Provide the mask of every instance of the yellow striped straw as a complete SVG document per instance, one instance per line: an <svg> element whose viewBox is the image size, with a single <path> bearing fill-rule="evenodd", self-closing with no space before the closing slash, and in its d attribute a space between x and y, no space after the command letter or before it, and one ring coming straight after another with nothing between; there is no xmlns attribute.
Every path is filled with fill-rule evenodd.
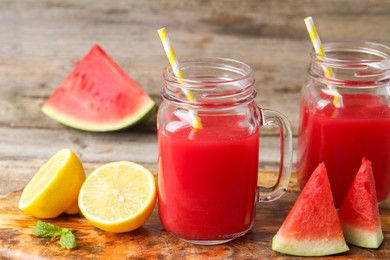
<svg viewBox="0 0 390 260"><path fill-rule="evenodd" d="M182 71L173 48L170 42L166 28L162 28L158 30L158 32L159 36L162 43L170 64L171 66L175 76L179 78L184 78L183 72ZM190 115L192 119L192 127L198 129L202 127L202 125L199 117L195 111L190 110ZM193 94L189 89L183 88L183 91L186 96L188 101L192 102L195 101Z"/></svg>
<svg viewBox="0 0 390 260"><path fill-rule="evenodd" d="M304 19L304 20L314 49L319 56L319 60L326 56L318 33L313 20L312 17L308 17ZM328 85L329 89L333 92L334 96L334 98L333 103L335 107L344 107L342 97L338 92L336 88L332 85ZM324 67L326 77L333 77L334 75L333 70L329 67Z"/></svg>

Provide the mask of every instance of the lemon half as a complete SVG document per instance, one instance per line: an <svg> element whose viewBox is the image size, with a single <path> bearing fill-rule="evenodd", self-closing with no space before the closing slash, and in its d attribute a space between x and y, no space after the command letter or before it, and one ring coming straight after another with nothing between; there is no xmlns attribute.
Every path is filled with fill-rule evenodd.
<svg viewBox="0 0 390 260"><path fill-rule="evenodd" d="M62 149L55 154L49 161L42 166L23 190L19 203L19 208L26 213L38 218L53 218L58 216L70 208L76 203L81 186L86 178L83 166L77 156L69 149Z"/></svg>
<svg viewBox="0 0 390 260"><path fill-rule="evenodd" d="M116 233L127 232L135 229L141 226L149 218L152 213L156 203L156 186L154 177L152 173L141 165L132 162L124 161L119 161L106 164L93 171L88 177L82 187L79 194L78 202L81 212L92 225L106 231Z"/></svg>

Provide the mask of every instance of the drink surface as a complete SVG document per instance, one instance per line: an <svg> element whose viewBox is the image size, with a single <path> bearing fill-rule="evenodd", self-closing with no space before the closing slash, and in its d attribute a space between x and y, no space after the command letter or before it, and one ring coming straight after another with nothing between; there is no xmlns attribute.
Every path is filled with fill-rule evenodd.
<svg viewBox="0 0 390 260"><path fill-rule="evenodd" d="M376 185L378 201L384 200L389 192L390 182L390 107L385 103L380 101L380 97L368 94L345 94L343 97L344 107L338 108L330 104L321 109L317 109L313 112L304 107L304 99L301 103L300 127L298 141L298 158L297 162L298 182L302 189L313 171L320 162L324 162L328 171L329 178L336 207L340 206L359 168L363 156L372 162Z"/></svg>
<svg viewBox="0 0 390 260"><path fill-rule="evenodd" d="M259 135L257 127L252 129L246 126L240 125L240 116L216 117L201 117L202 129L194 129L189 125L180 127L171 132L160 129L158 134L160 154L158 179L159 185L159 212L162 223L167 230L189 240L209 240L228 239L236 234L247 232L253 223L256 188L257 184Z"/></svg>

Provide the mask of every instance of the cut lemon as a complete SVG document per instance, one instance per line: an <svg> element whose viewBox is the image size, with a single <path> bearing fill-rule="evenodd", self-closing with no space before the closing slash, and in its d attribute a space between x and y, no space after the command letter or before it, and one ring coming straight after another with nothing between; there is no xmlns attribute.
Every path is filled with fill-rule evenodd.
<svg viewBox="0 0 390 260"><path fill-rule="evenodd" d="M75 215L80 213L80 210L78 206L78 200L76 200L69 208L64 211L64 213L68 214L69 215Z"/></svg>
<svg viewBox="0 0 390 260"><path fill-rule="evenodd" d="M150 171L138 164L126 161L107 163L93 171L87 178L80 191L78 202L81 212L92 225L106 231L116 233L127 232L136 229L146 222L152 213L156 202L156 186L154 177Z"/></svg>
<svg viewBox="0 0 390 260"><path fill-rule="evenodd" d="M42 166L23 190L19 203L19 208L26 213L38 218L53 218L58 216L76 203L80 189L86 177L82 164L76 155L69 149L64 149L59 151L46 163Z"/></svg>

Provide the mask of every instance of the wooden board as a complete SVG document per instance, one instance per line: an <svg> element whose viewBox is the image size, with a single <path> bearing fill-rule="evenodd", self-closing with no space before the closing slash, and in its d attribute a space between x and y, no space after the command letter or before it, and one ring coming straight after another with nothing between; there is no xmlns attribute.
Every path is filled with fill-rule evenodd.
<svg viewBox="0 0 390 260"><path fill-rule="evenodd" d="M366 40L390 45L389 30L390 0L354 0L315 0L311 1L235 0L214 1L194 0L147 1L125 0L96 1L92 0L41 0L27 1L1 0L0 5L0 30L1 34L0 49L0 194L4 194L24 187L41 165L57 151L65 147L70 147L80 156L88 171L104 163L123 159L145 164L153 170L157 168L156 120L153 116L147 121L124 131L111 133L87 133L68 128L45 116L40 110L47 98L72 70L76 62L87 54L93 44L100 44L114 60L144 88L157 104L161 104L162 72L167 60L156 31L163 26L167 27L179 60L200 57L225 57L241 60L254 68L258 93L256 101L261 107L273 108L285 114L291 123L295 137L297 135L299 108L299 92L306 78L311 46L303 20L307 15L314 17L323 42L334 40ZM261 170L277 170L279 142L277 129L262 128Z"/></svg>
<svg viewBox="0 0 390 260"><path fill-rule="evenodd" d="M291 190L277 202L258 204L256 211L256 221L251 231L242 237L225 244L213 246L202 246L190 244L165 231L159 220L157 208L153 213L150 219L140 228L132 232L117 234L105 232L91 226L85 218L80 215L76 216L68 216L64 215L48 221L54 224L74 230L78 246L72 250L61 249L58 242L43 238L38 238L33 235L33 230L38 219L28 216L16 207L22 191L16 191L0 197L0 259L27 259L34 257L41 259L109 259L115 258L122 259L202 259L268 259L272 258L285 259L290 257L271 250L272 237L276 232L291 208L298 195L297 190ZM385 240L379 249L364 249L352 246L350 251L340 255L330 257L326 259L390 259L390 209L381 209L382 226L384 230Z"/></svg>

